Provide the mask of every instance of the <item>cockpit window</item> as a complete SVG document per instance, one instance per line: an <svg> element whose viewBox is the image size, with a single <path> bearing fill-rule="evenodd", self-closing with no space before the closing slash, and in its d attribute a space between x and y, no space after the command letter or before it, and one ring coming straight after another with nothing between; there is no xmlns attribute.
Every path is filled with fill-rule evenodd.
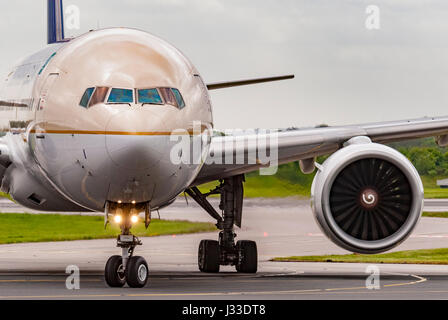
<svg viewBox="0 0 448 320"><path fill-rule="evenodd" d="M94 92L92 97L90 100L89 104L89 108L94 106L100 103L104 103L104 101L108 92L109 88L107 87L97 87Z"/></svg>
<svg viewBox="0 0 448 320"><path fill-rule="evenodd" d="M113 88L110 93L109 96L107 103L133 103L134 101L134 95L133 97L134 90L130 89L123 89Z"/></svg>
<svg viewBox="0 0 448 320"><path fill-rule="evenodd" d="M178 105L179 109L183 109L185 107L185 103L181 94L179 90L173 88L172 91L174 95Z"/></svg>
<svg viewBox="0 0 448 320"><path fill-rule="evenodd" d="M178 105L175 97L171 89L172 88L159 88L160 91L166 104L168 104L173 106L178 107Z"/></svg>
<svg viewBox="0 0 448 320"><path fill-rule="evenodd" d="M139 90L138 91L138 103L145 104L163 104L163 101L157 89L141 89Z"/></svg>
<svg viewBox="0 0 448 320"><path fill-rule="evenodd" d="M179 90L174 88L162 88L140 89L129 89L102 87L91 87L86 89L80 101L80 107L89 108L101 103L116 104L131 104L135 102L141 104L171 105L182 110L186 106L185 102ZM134 95L137 95L136 99L134 99Z"/></svg>
<svg viewBox="0 0 448 320"><path fill-rule="evenodd" d="M95 89L93 86L92 88L88 88L84 93L80 102L80 106L87 108L88 105L93 93Z"/></svg>

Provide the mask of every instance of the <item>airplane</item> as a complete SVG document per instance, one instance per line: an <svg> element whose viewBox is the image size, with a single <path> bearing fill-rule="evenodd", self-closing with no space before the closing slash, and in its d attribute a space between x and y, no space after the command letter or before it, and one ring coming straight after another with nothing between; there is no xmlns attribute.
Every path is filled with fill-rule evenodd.
<svg viewBox="0 0 448 320"><path fill-rule="evenodd" d="M421 215L423 204L423 187L418 172L405 156L384 144L389 142L433 136L441 147L448 145L448 117L431 118L340 126L281 130L243 134L222 134L213 130L213 112L209 91L264 82L292 79L293 75L206 84L193 64L175 47L163 40L144 31L127 28L111 28L94 30L74 38L64 38L63 0L48 0L48 46L23 60L13 68L3 81L0 93L0 166L1 190L10 194L15 201L28 208L44 211L104 212L105 224L114 221L122 228L116 242L122 254L110 257L105 266L105 281L111 287L143 287L147 284L149 271L147 263L143 257L134 255L135 248L143 243L130 232L142 213L147 228L151 221L151 212L170 205L178 196L185 192L216 220L220 240L204 240L199 243L198 266L201 272L218 273L221 265L234 266L240 273L256 273L258 266L257 243L247 240L235 241L235 227L241 227L243 208L245 174L264 168L270 164L260 160L262 148L276 152L278 164L298 162L303 173L310 174L317 170L312 187L311 204L317 223L328 238L341 247L350 251L369 254L387 251L401 243L411 234ZM177 129L176 135L192 145L200 144L199 152L189 154L191 162L173 161L173 151L178 141L172 138ZM219 186L207 193L200 192L198 185L218 180ZM206 161L211 158L230 154L232 159L242 154L244 161ZM207 198L212 194L221 196L219 209L214 208ZM330 155L322 164L317 163L316 157ZM183 157L181 149L176 156Z"/></svg>

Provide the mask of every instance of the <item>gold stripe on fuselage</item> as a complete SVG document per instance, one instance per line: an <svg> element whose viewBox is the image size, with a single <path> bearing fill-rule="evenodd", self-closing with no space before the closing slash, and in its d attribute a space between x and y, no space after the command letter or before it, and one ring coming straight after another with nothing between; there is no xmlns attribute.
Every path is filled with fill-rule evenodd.
<svg viewBox="0 0 448 320"><path fill-rule="evenodd" d="M115 131L96 131L74 130L31 130L30 133L35 134L77 134L81 135L83 134L88 135L86 134L93 135L118 135L141 136L160 136L181 135L185 135L188 133L189 135L202 134L206 130L201 130L201 132L195 132L192 130L184 130L183 132L179 131L165 132L137 132Z"/></svg>

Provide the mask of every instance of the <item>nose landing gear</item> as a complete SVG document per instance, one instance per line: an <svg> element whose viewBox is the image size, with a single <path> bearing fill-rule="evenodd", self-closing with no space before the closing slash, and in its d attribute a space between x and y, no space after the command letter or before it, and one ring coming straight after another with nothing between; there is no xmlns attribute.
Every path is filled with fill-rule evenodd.
<svg viewBox="0 0 448 320"><path fill-rule="evenodd" d="M149 272L148 264L144 258L139 256L132 256L137 245L142 245L142 242L135 236L130 233L130 230L132 226L131 217L132 210L122 210L121 220L120 224L121 232L117 239L117 247L122 248L122 256L116 255L109 258L105 267L105 282L111 287L123 287L126 283L133 288L142 288L147 284ZM150 219L148 217L149 209L146 209L146 226L148 226ZM106 207L106 217L110 208L109 203Z"/></svg>

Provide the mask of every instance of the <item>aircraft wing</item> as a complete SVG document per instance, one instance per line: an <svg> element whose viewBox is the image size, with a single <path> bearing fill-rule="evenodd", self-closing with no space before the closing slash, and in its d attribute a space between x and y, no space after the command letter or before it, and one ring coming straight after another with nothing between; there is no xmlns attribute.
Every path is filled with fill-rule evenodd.
<svg viewBox="0 0 448 320"><path fill-rule="evenodd" d="M373 142L384 143L427 137L435 137L440 145L448 145L448 117L440 117L409 120L384 122L355 125L280 130L268 133L258 132L242 135L213 136L209 154L198 176L191 186L195 186L204 183L228 177L251 172L267 166L260 158L258 151L265 145L268 145L265 149L272 150L276 149L278 153L278 164L282 164L302 160L301 166L307 163L314 164L314 157L330 154L343 147L343 144L353 137L362 136L368 136ZM241 156L238 162L237 155ZM245 159L241 158L242 153Z"/></svg>

